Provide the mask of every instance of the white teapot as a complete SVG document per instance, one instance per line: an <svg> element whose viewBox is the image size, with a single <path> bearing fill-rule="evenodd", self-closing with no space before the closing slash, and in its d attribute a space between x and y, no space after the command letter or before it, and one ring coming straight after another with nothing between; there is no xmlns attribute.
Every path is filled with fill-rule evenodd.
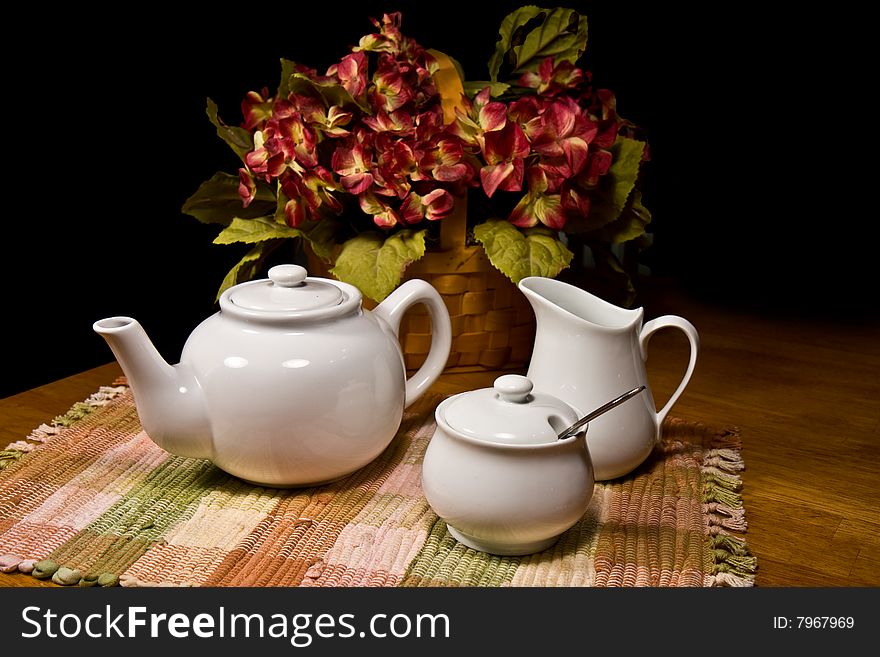
<svg viewBox="0 0 880 657"><path fill-rule="evenodd" d="M452 342L449 313L438 292L424 280L408 280L371 311L362 308L362 296L357 287L338 281L307 276L305 268L295 265L279 265L269 270L269 278L242 283L222 293L219 311L198 325L184 345L179 365L166 364L137 321L129 317L112 317L95 322L92 328L105 338L128 379L143 428L154 442L174 455L211 459L218 467L248 482L275 487L311 486L342 478L369 463L387 447L400 425L403 409L421 396L443 371ZM415 303L425 303L432 319L432 345L423 366L408 380L397 336L402 315Z"/></svg>

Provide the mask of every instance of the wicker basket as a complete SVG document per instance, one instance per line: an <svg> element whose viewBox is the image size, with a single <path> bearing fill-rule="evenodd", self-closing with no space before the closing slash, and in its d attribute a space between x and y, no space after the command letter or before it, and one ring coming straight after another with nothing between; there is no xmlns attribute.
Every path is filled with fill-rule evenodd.
<svg viewBox="0 0 880 657"><path fill-rule="evenodd" d="M406 269L405 280L420 278L432 284L442 296L451 317L453 341L446 371L472 371L506 369L524 371L531 353L536 329L534 313L521 291L505 276L491 265L481 247L466 245L467 226L466 203L462 199L451 214L440 222L440 246ZM423 306L417 305L403 317L400 330L401 344L407 369L412 370L420 366L428 353L431 342L430 317ZM309 270L314 275L330 277L330 266L307 249ZM368 309L375 305L365 297L364 304Z"/></svg>

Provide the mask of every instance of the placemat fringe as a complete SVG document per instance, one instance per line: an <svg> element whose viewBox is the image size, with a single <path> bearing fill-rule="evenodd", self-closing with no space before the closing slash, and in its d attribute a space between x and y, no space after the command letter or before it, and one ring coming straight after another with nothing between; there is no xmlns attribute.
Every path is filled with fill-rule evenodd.
<svg viewBox="0 0 880 657"><path fill-rule="evenodd" d="M709 441L712 447L706 451L701 468L703 479L702 493L704 513L708 523L707 534L708 553L711 560L711 572L707 578L707 586L724 586L741 587L754 586L755 573L757 569L757 559L751 555L745 540L728 532L746 532L748 527L740 493L742 482L739 474L745 467L740 451L741 443L738 428L728 428L716 433Z"/></svg>
<svg viewBox="0 0 880 657"><path fill-rule="evenodd" d="M720 572L709 576L707 582L707 586L714 587L750 587L754 586L753 580L749 578L735 575L728 572Z"/></svg>
<svg viewBox="0 0 880 657"><path fill-rule="evenodd" d="M54 418L50 424L42 424L36 428L27 436L26 440L19 440L9 444L0 453L0 471L32 450L37 446L32 443L44 443L56 436L65 428L70 426L96 410L104 406L117 396L123 393L128 389L126 385L115 385L124 382L118 378L112 386L102 386L85 400L77 402L65 413Z"/></svg>

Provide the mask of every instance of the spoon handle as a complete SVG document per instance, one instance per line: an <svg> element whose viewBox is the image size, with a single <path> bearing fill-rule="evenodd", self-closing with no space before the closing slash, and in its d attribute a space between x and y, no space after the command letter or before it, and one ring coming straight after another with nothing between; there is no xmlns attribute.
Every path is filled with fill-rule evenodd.
<svg viewBox="0 0 880 657"><path fill-rule="evenodd" d="M561 440L576 434L578 430L592 420L622 403L646 389L644 384L626 392L590 413L579 420L567 429L558 434L558 439Z"/></svg>

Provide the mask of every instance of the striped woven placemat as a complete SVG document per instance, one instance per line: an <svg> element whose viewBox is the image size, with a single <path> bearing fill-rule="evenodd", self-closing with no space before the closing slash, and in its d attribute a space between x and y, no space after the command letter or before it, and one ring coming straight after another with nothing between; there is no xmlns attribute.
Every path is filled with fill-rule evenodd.
<svg viewBox="0 0 880 657"><path fill-rule="evenodd" d="M0 571L21 571L65 585L182 586L690 586L752 586L756 564L742 536L746 525L740 494L742 462L738 432L672 419L665 424L662 443L639 469L625 478L597 484L589 508L581 521L545 552L521 557L499 557L471 550L456 542L425 500L420 487L421 460L434 429L433 411L441 397L426 396L407 411L395 440L374 462L345 479L324 486L293 490L270 489L246 484L205 461L174 456L155 446L141 429L130 391L120 379L0 453Z"/></svg>

